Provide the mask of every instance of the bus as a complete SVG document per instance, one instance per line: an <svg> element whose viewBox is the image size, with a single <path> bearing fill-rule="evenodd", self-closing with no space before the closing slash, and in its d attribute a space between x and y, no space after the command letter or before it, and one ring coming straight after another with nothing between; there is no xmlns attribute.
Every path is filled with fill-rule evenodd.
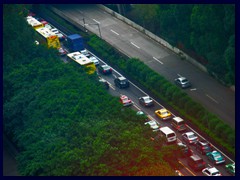
<svg viewBox="0 0 240 180"><path fill-rule="evenodd" d="M96 67L94 63L88 58L84 55L77 51L78 52L74 52L67 54L68 59L70 59L76 62L82 66L85 67L88 74L92 74L96 71Z"/></svg>
<svg viewBox="0 0 240 180"><path fill-rule="evenodd" d="M44 24L43 24L33 17L31 16L27 16L26 21L27 19L28 24L30 25L35 29L41 28L44 27Z"/></svg>
<svg viewBox="0 0 240 180"><path fill-rule="evenodd" d="M44 44L48 44L47 45L48 48L52 47L58 49L62 46L61 45L58 36L50 30L44 26L44 24L38 21L38 20L31 16L27 16L26 19L28 23L29 24L36 30L41 37L40 38L40 43Z"/></svg>
<svg viewBox="0 0 240 180"><path fill-rule="evenodd" d="M44 42L45 43L46 43L48 48L52 47L58 49L62 46L61 45L59 39L57 35L47 28L45 27L40 28L34 29L44 38L42 38Z"/></svg>

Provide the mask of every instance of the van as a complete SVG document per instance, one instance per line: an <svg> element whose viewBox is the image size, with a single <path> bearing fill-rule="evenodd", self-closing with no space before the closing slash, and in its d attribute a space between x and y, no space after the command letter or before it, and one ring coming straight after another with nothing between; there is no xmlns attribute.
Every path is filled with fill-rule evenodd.
<svg viewBox="0 0 240 180"><path fill-rule="evenodd" d="M176 129L179 131L183 131L187 129L186 128L185 122L182 118L178 117L174 117L172 120L171 125Z"/></svg>
<svg viewBox="0 0 240 180"><path fill-rule="evenodd" d="M160 129L160 134L161 136L166 138L166 140L168 143L173 142L175 142L177 140L176 135L174 131L168 127L163 127L161 128Z"/></svg>

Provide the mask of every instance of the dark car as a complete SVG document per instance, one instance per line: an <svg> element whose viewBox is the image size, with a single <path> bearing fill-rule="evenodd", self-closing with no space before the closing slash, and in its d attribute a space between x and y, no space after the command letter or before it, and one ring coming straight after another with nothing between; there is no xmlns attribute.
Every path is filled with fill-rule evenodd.
<svg viewBox="0 0 240 180"><path fill-rule="evenodd" d="M142 105L147 107L155 105L154 104L152 98L148 96L143 96L145 97L140 97L139 99L139 103Z"/></svg>
<svg viewBox="0 0 240 180"><path fill-rule="evenodd" d="M203 160L202 158L197 155L193 155L189 157L187 161L188 164L193 170L198 171L204 169L206 164Z"/></svg>
<svg viewBox="0 0 240 180"><path fill-rule="evenodd" d="M182 153L183 157L188 157L193 155L193 152L190 147L189 147L185 144L182 142L181 142L177 143L177 144L180 149Z"/></svg>
<svg viewBox="0 0 240 180"><path fill-rule="evenodd" d="M183 77L178 77L180 78L175 79L175 84L181 87L182 88L187 88L191 86L191 84L187 78Z"/></svg>
<svg viewBox="0 0 240 180"><path fill-rule="evenodd" d="M115 87L116 86L119 88L126 88L130 86L129 82L126 78L121 76L122 77L116 77L114 80Z"/></svg>
<svg viewBox="0 0 240 180"><path fill-rule="evenodd" d="M112 68L110 66L106 65L102 65L98 67L98 69L100 73L105 75L110 74L112 74Z"/></svg>
<svg viewBox="0 0 240 180"><path fill-rule="evenodd" d="M196 142L195 147L196 145L196 150L200 152L201 154L205 154L212 151L212 145L208 142L204 140L200 140Z"/></svg>

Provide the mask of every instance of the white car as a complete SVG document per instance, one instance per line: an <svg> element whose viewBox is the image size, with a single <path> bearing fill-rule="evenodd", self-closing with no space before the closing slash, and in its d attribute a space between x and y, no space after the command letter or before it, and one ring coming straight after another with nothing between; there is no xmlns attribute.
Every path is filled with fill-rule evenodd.
<svg viewBox="0 0 240 180"><path fill-rule="evenodd" d="M222 176L222 174L218 171L220 170L218 170L214 167L208 167L204 169L203 168L202 172L204 175L209 176Z"/></svg>
<svg viewBox="0 0 240 180"><path fill-rule="evenodd" d="M97 67L99 65L99 61L96 57L92 56L89 58Z"/></svg>
<svg viewBox="0 0 240 180"><path fill-rule="evenodd" d="M53 29L51 28L53 27L48 24L47 24L44 26L50 30Z"/></svg>
<svg viewBox="0 0 240 180"><path fill-rule="evenodd" d="M182 134L183 141L184 141L188 144L193 144L197 142L198 140L198 138L196 134L192 132L187 132Z"/></svg>
<svg viewBox="0 0 240 180"><path fill-rule="evenodd" d="M160 127L158 125L156 122L157 121L152 120L144 123L146 126L147 124L151 126L150 127L154 130L152 131L158 131Z"/></svg>
<svg viewBox="0 0 240 180"><path fill-rule="evenodd" d="M82 54L89 58L90 56L89 52L85 49L81 51L81 55Z"/></svg>

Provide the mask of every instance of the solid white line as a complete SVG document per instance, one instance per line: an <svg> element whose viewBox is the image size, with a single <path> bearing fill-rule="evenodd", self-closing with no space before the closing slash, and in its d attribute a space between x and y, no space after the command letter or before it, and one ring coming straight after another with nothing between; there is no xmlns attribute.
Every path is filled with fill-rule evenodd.
<svg viewBox="0 0 240 180"><path fill-rule="evenodd" d="M96 23L100 24L100 22L94 19L93 19Z"/></svg>
<svg viewBox="0 0 240 180"><path fill-rule="evenodd" d="M205 95L210 98L210 99L216 103L218 103L218 101L217 101L213 98L207 94Z"/></svg>
<svg viewBox="0 0 240 180"><path fill-rule="evenodd" d="M131 43L131 44L139 49L141 48L132 42Z"/></svg>
<svg viewBox="0 0 240 180"><path fill-rule="evenodd" d="M118 33L111 29L110 31L117 35L120 35Z"/></svg>
<svg viewBox="0 0 240 180"><path fill-rule="evenodd" d="M157 61L162 64L164 63L162 62L155 57L152 58Z"/></svg>

